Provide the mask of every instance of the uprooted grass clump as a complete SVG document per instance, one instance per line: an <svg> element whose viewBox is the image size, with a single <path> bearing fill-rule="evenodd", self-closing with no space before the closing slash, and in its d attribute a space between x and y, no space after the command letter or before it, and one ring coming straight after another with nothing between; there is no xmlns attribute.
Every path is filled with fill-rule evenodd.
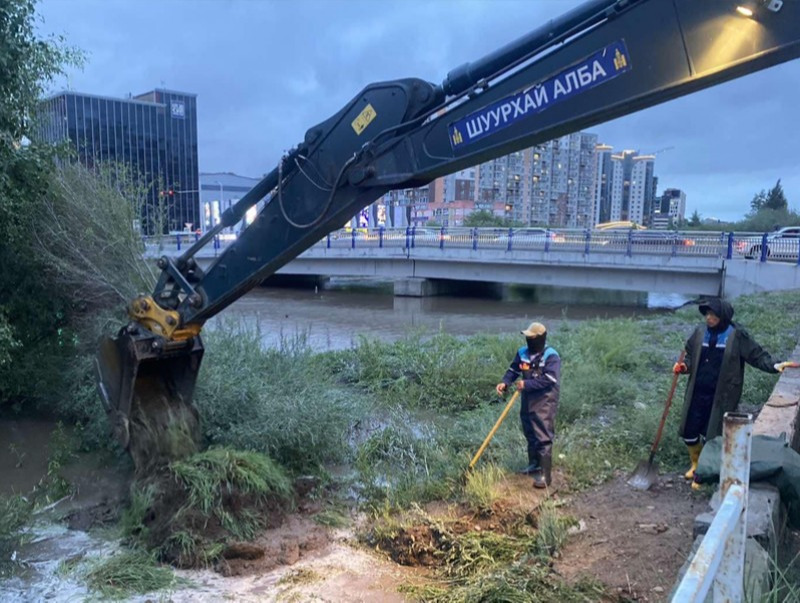
<svg viewBox="0 0 800 603"><path fill-rule="evenodd" d="M140 481L135 488L131 505L122 521L122 527L130 537L154 551L160 560L182 567L206 566L217 561L231 543L252 539L260 529L275 526L293 501L292 485L284 470L268 457L260 453L214 448L170 464L167 468Z"/></svg>
<svg viewBox="0 0 800 603"><path fill-rule="evenodd" d="M115 599L122 599L137 594L144 594L156 591L173 588L184 583L178 579L170 568L161 566L153 555L140 550L118 553L106 560L94 564L87 569L85 576L86 584L92 590L106 598Z"/></svg>
<svg viewBox="0 0 800 603"><path fill-rule="evenodd" d="M490 524L491 529L481 529L464 517L436 518L415 505L410 513L396 515L385 510L376 516L371 530L363 536L365 541L400 564L433 568L434 582L423 587L409 586L403 589L420 600L441 602L460 601L533 601L548 602L599 600L605 590L596 583L583 582L569 586L551 572L548 562L565 541L572 519L559 515L553 503L547 502L534 515L521 513Z"/></svg>

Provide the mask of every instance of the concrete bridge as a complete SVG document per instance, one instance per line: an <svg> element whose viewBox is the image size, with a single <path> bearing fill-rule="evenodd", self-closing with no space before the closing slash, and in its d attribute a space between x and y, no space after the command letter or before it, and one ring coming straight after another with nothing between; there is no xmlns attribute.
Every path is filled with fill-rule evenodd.
<svg viewBox="0 0 800 603"><path fill-rule="evenodd" d="M550 231L523 228L515 231L491 229L446 230L442 229L360 230L330 235L309 249L279 271L279 275L374 277L394 281L396 296L428 296L457 291L476 283L499 283L695 295L723 295L730 297L762 291L800 289L800 267L792 249L770 249L759 257L747 259L763 236L750 234L647 231ZM228 245L235 245L235 239L209 245L194 257L205 268L216 260ZM167 239L174 242L160 253L151 245L147 255L179 255L177 239ZM784 261L766 261L782 253L787 256Z"/></svg>

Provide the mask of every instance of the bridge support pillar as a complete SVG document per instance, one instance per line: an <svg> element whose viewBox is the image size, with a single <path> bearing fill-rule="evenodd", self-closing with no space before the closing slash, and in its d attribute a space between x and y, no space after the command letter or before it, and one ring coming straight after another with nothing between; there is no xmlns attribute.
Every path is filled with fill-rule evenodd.
<svg viewBox="0 0 800 603"><path fill-rule="evenodd" d="M441 293L438 281L424 278L411 277L407 278L398 279L394 281L394 295L404 297L425 297L437 295Z"/></svg>
<svg viewBox="0 0 800 603"><path fill-rule="evenodd" d="M503 287L502 283L474 281L411 277L394 280L394 295L398 297L426 297L444 295L462 297L474 297L494 299L503 299Z"/></svg>

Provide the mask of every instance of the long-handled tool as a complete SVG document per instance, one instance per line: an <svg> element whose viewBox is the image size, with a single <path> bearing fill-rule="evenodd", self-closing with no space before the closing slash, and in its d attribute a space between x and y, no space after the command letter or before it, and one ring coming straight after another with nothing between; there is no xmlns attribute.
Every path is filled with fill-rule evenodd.
<svg viewBox="0 0 800 603"><path fill-rule="evenodd" d="M519 389L513 395L509 401L498 419L475 455L472 459L469 465L469 469L472 469L479 459L493 437L499 427L516 401L519 396Z"/></svg>
<svg viewBox="0 0 800 603"><path fill-rule="evenodd" d="M633 488L641 490L647 490L657 481L658 473L658 466L654 461L654 457L658 447L669 411L680 374L676 372L673 377L672 384L665 405L655 438L647 461L640 461L636 468L629 478L627 483ZM679 364L683 362L685 357L685 351L681 351L678 361Z"/></svg>

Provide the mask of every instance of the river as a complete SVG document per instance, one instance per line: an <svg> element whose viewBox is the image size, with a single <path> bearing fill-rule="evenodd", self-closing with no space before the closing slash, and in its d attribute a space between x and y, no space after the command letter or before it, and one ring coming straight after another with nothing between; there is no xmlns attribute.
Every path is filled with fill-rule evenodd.
<svg viewBox="0 0 800 603"><path fill-rule="evenodd" d="M481 333L515 333L535 319L544 323L555 331L562 320L643 316L667 312L688 302L688 297L676 295L636 294L580 291L568 302L555 303L553 291L504 287L501 300L475 297L430 297L424 298L394 297L390 283L351 279L333 279L324 287L258 287L242 297L208 324L211 329L228 319L259 327L265 346L278 346L283 338L305 337L316 350L342 349L352 346L361 335L392 341L416 331L428 333L443 331L460 337Z"/></svg>

